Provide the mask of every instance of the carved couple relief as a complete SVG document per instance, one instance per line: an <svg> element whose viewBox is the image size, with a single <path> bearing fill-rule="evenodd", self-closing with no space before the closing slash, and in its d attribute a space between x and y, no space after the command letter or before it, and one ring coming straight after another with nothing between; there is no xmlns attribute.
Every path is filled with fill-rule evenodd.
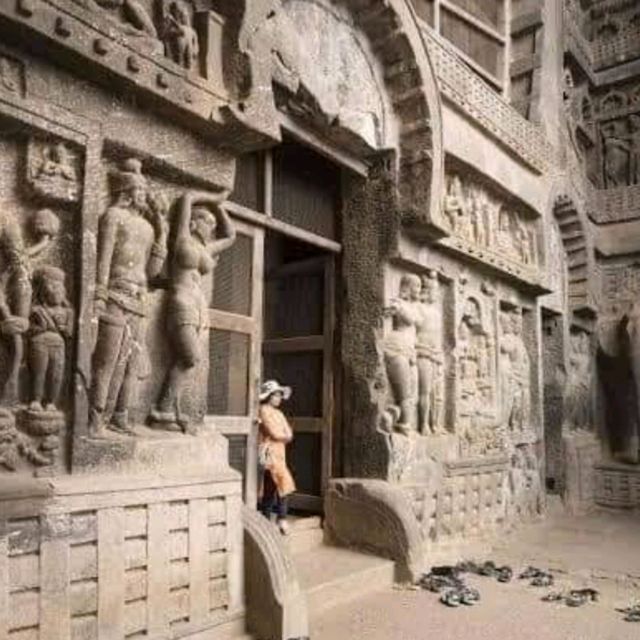
<svg viewBox="0 0 640 640"><path fill-rule="evenodd" d="M93 364L93 380L89 432L92 437L108 437L110 432L132 434L129 412L136 400L137 382L148 374L149 366L146 341L146 323L149 312L149 282L161 275L168 254L167 270L169 281L165 320L171 351L171 359L157 406L150 415L152 426L170 428L176 426L189 431L191 420L180 411L180 401L188 375L199 361L203 344L202 335L208 328L208 301L202 287L202 278L213 271L220 252L231 246L235 239L235 231L221 204L222 196L188 192L178 201L170 226L167 220L169 208L161 195L152 192L139 160L129 159L112 176L113 202L101 219L99 231L96 291L96 313L99 318ZM220 232L215 236L217 224Z"/></svg>
<svg viewBox="0 0 640 640"><path fill-rule="evenodd" d="M385 338L384 355L386 368L394 403L392 412L396 414L395 427L400 432L409 433L418 431L423 434L444 434L444 365L442 305L438 275L434 272L430 272L421 278L414 274L404 274L401 279L398 298L392 301L385 313L392 318L392 329Z"/></svg>
<svg viewBox="0 0 640 640"><path fill-rule="evenodd" d="M447 181L447 190L444 202L444 214L453 236L477 248L498 254L525 267L535 267L538 263L535 226L525 213L507 204L492 194L484 184L470 180L463 181L459 174L449 174Z"/></svg>

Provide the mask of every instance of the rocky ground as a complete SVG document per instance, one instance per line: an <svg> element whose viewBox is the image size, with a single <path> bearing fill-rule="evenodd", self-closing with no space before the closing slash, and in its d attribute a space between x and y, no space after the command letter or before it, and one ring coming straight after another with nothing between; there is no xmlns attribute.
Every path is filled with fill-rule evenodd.
<svg viewBox="0 0 640 640"><path fill-rule="evenodd" d="M495 579L475 575L468 578L468 583L479 590L482 600L475 605L450 608L441 604L436 594L421 590L388 589L338 607L312 621L311 637L315 640L420 640L439 638L446 640L480 640L486 638L512 640L640 640L640 622L627 622L617 609L640 601L640 514L599 511L584 517L571 517L559 514L551 515L543 522L520 529L508 535L483 556L472 556L477 560L493 559L497 564L509 563L517 573L529 564L551 571L555 584L552 588L530 586L529 581L515 578L509 583L499 583ZM596 589L600 594L599 600L573 609L562 603L548 603L541 600L546 593L586 587Z"/></svg>

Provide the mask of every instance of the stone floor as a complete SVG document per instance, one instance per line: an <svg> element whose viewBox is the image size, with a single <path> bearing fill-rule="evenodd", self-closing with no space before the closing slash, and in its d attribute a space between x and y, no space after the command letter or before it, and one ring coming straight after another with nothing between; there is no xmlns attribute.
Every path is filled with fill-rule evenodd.
<svg viewBox="0 0 640 640"><path fill-rule="evenodd" d="M451 640L494 638L516 640L639 640L640 623L625 622L616 608L640 601L640 514L598 512L585 517L551 516L544 522L521 529L507 536L495 546L489 557L500 562L509 562L516 571L528 564L551 569L557 579L555 589L591 586L601 591L600 601L576 608L542 602L541 597L551 589L531 587L526 581L515 580L507 585L488 578L476 577L468 581L480 590L482 599L476 606L451 609L440 604L435 594L419 591L385 589L336 608L312 621L312 637L316 640L423 640L429 638L445 638Z"/></svg>

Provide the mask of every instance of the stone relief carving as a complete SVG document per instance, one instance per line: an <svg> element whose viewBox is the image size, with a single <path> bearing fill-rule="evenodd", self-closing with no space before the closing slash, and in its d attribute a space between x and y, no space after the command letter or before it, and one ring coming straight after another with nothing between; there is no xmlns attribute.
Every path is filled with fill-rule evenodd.
<svg viewBox="0 0 640 640"><path fill-rule="evenodd" d="M154 40L158 38L158 33L151 16L143 4L138 0L83 0L81 4L104 11L107 16L115 22L129 35L150 39Z"/></svg>
<svg viewBox="0 0 640 640"><path fill-rule="evenodd" d="M406 274L401 277L398 299L392 300L385 313L393 319L393 327L384 340L384 359L394 402L399 411L395 429L407 434L417 430L417 376L416 328L420 320L420 298L422 285L419 276L412 274Z"/></svg>
<svg viewBox="0 0 640 640"><path fill-rule="evenodd" d="M474 295L468 295L463 301L462 309L456 331L456 346L455 350L457 385L457 401L456 405L457 425L460 429L461 447L466 455L484 455L501 447L496 429L495 403L496 395L495 370L495 341L485 316L485 312L479 299Z"/></svg>
<svg viewBox="0 0 640 640"><path fill-rule="evenodd" d="M160 273L167 253L166 203L150 192L140 161L130 158L112 176L113 202L101 219L99 228L96 291L96 315L98 319L96 342L94 351L89 432L92 437L104 437L109 435L108 431L131 433L128 414L134 400L137 380L147 375L148 365L145 343L148 281Z"/></svg>
<svg viewBox="0 0 640 640"><path fill-rule="evenodd" d="M35 194L49 200L70 203L78 202L80 195L81 187L79 179L79 157L63 142L46 142L34 140L30 140L28 145L27 158L27 180Z"/></svg>
<svg viewBox="0 0 640 640"><path fill-rule="evenodd" d="M192 8L179 0L172 0L168 2L163 2L161 8L164 26L163 31L163 38L165 49L165 54L176 63L188 70L197 70L200 48L198 34L194 26L194 17Z"/></svg>
<svg viewBox="0 0 640 640"><path fill-rule="evenodd" d="M387 419L396 430L404 434L417 433L424 435L445 435L445 392L444 329L442 304L438 274L434 271L430 271L421 278L415 274L406 274L401 277L398 299L392 300L385 313L393 320L392 330L385 336L383 349L386 371L392 397L393 405L388 408Z"/></svg>
<svg viewBox="0 0 640 640"><path fill-rule="evenodd" d="M33 276L33 302L31 309L29 331L29 367L31 374L31 393L29 410L36 413L57 411L57 404L62 386L66 359L66 340L71 337L73 330L73 310L67 298L64 272L57 267L45 266L36 270Z"/></svg>
<svg viewBox="0 0 640 640"><path fill-rule="evenodd" d="M604 186L608 188L621 186L625 186L629 184L629 172L630 146L624 131L624 123L616 121L612 121L602 126L601 130L603 139L603 166Z"/></svg>
<svg viewBox="0 0 640 640"><path fill-rule="evenodd" d="M416 343L418 378L418 407L419 429L422 434L445 434L444 421L445 380L443 343L444 333L442 306L438 276L434 270L422 278L422 286L418 310L419 316L416 328Z"/></svg>
<svg viewBox="0 0 640 640"><path fill-rule="evenodd" d="M531 363L523 337L522 312L518 307L509 311L503 310L500 315L501 334L500 339L500 378L501 420L503 425L510 431L522 431L529 426L531 406Z"/></svg>
<svg viewBox="0 0 640 640"><path fill-rule="evenodd" d="M538 261L535 224L532 220L515 206L510 206L495 195L484 185L472 180L464 180L454 172L447 177L447 189L444 201L444 216L454 237L469 245L474 252L490 254L495 253L513 262L526 267L537 267Z"/></svg>
<svg viewBox="0 0 640 640"><path fill-rule="evenodd" d="M45 371L41 398L50 403L47 410L34 404L25 409L22 400L21 369L26 358L31 373L37 352L50 354L55 348L52 340L41 331L35 319L41 309L45 297L49 301L54 293L49 286L46 292L40 287L42 274L54 271L63 282L65 273L51 265L33 269L35 261L44 256L58 234L60 225L57 215L49 209L37 210L24 220L24 226L12 210L5 209L0 219L0 259L2 263L2 275L0 279L0 340L4 353L4 367L0 397L0 467L9 471L16 471L22 468L49 467L55 462L60 445L59 433L64 426L64 416L52 406L57 400L64 378L64 355L62 355L62 367L55 372L51 370ZM71 323L74 312L70 307L66 312ZM34 398L34 387L29 390L29 402ZM30 380L34 385L39 384L41 377ZM31 241L28 245L25 238L26 229ZM25 350L25 340L30 348Z"/></svg>
<svg viewBox="0 0 640 640"><path fill-rule="evenodd" d="M173 360L168 370L157 406L151 413L151 421L154 426L167 427L178 425L185 431L190 430L190 419L181 412L180 403L182 392L190 371L201 361L202 337L209 329L209 301L202 285L202 278L213 271L221 253L232 246L236 238L236 233L227 213L221 204L225 194L214 195L196 192L187 192L179 201L170 234L171 252L169 258L170 287L166 313L167 332L171 343Z"/></svg>
<svg viewBox="0 0 640 640"><path fill-rule="evenodd" d="M508 522L523 521L542 514L543 506L542 485L537 457L531 443L517 446L511 456L511 464L508 475L508 486L506 492L507 499L505 503Z"/></svg>
<svg viewBox="0 0 640 640"><path fill-rule="evenodd" d="M583 331L578 331L571 334L570 341L569 363L564 396L564 415L563 428L570 432L591 429L592 425L591 399L592 395L593 361L591 350L591 343L589 334Z"/></svg>

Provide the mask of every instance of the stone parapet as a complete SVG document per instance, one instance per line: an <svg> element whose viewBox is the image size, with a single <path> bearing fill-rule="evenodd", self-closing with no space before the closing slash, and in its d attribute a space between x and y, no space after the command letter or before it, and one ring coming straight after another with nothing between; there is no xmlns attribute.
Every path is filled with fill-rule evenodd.
<svg viewBox="0 0 640 640"><path fill-rule="evenodd" d="M469 115L526 163L540 173L547 171L555 161L553 149L538 126L526 120L492 88L459 59L451 45L425 26L422 31L435 68L441 90L444 96Z"/></svg>
<svg viewBox="0 0 640 640"><path fill-rule="evenodd" d="M55 640L133 637L138 634L149 638L188 637L243 617L241 497L239 482L211 477L177 479L105 477L70 477L53 480L5 480L0 496L0 637L32 637Z"/></svg>

